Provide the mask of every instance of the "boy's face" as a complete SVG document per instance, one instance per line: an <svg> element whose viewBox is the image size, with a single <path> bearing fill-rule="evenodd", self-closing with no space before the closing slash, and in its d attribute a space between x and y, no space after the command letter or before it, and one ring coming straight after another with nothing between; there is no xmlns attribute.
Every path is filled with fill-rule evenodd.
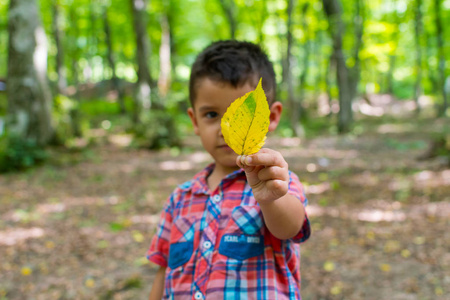
<svg viewBox="0 0 450 300"><path fill-rule="evenodd" d="M231 172L240 168L236 164L236 159L237 155L225 142L221 130L221 119L230 104L236 99L251 91L256 88L247 83L241 87L235 88L228 83L215 81L205 78L200 81L196 88L196 97L194 100L194 107L187 110L193 124L195 134L199 135L204 148L215 160L216 167L227 173Z"/></svg>

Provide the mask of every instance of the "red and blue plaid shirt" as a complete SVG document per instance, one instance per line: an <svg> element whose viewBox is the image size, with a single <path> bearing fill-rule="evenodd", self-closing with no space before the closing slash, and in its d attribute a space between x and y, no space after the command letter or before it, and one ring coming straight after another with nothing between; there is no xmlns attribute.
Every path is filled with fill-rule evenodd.
<svg viewBox="0 0 450 300"><path fill-rule="evenodd" d="M310 225L307 217L300 231L293 239L281 240L272 235L264 224L262 213L248 184L243 170L236 171L225 177L214 191L210 191L207 185L207 178L215 165L210 165L191 180L176 188L166 203L155 235L152 240L147 259L161 266L167 267L164 294L165 299L300 299L300 250L299 243L305 241L310 236ZM302 186L295 174L290 171L289 193L295 196L306 206L307 202Z"/></svg>

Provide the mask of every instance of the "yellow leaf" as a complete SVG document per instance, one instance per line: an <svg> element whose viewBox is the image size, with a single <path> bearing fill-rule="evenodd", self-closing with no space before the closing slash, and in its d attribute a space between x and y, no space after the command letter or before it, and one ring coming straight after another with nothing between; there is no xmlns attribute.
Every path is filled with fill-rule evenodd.
<svg viewBox="0 0 450 300"><path fill-rule="evenodd" d="M384 272L389 272L391 271L391 267L390 264L384 263L383 263L379 265L380 270Z"/></svg>
<svg viewBox="0 0 450 300"><path fill-rule="evenodd" d="M411 252L407 249L403 249L401 252L402 257L407 258L411 255Z"/></svg>
<svg viewBox="0 0 450 300"><path fill-rule="evenodd" d="M228 108L221 121L221 128L226 143L239 155L249 155L258 152L264 144L270 121L270 112L266 97L262 87L262 79L260 79L256 89L235 100Z"/></svg>
<svg viewBox="0 0 450 300"><path fill-rule="evenodd" d="M376 239L375 238L375 233L372 231L370 231L366 233L366 238L370 240Z"/></svg>
<svg viewBox="0 0 450 300"><path fill-rule="evenodd" d="M95 285L95 280L91 278L87 279L85 282L85 286L89 288L93 288Z"/></svg>
<svg viewBox="0 0 450 300"><path fill-rule="evenodd" d="M417 245L421 245L425 243L426 241L425 237L421 236L418 236L414 238L413 242Z"/></svg>
<svg viewBox="0 0 450 300"><path fill-rule="evenodd" d="M137 231L133 231L132 234L134 240L139 243L143 242L145 238L144 237L141 232Z"/></svg>
<svg viewBox="0 0 450 300"><path fill-rule="evenodd" d="M52 249L56 246L55 245L53 241L47 241L45 244L46 248L51 249Z"/></svg>
<svg viewBox="0 0 450 300"><path fill-rule="evenodd" d="M339 244L339 240L337 238L333 238L329 243L329 246L333 247L337 247Z"/></svg>
<svg viewBox="0 0 450 300"><path fill-rule="evenodd" d="M134 265L139 266L141 266L149 264L149 263L148 259L144 256L142 257L140 257L134 260Z"/></svg>
<svg viewBox="0 0 450 300"><path fill-rule="evenodd" d="M335 264L331 261L326 261L323 266L324 270L328 272L332 272L331 271L335 270Z"/></svg>
<svg viewBox="0 0 450 300"><path fill-rule="evenodd" d="M338 294L342 293L343 283L339 281L337 281L330 290L331 294L334 295L340 295Z"/></svg>
<svg viewBox="0 0 450 300"><path fill-rule="evenodd" d="M391 253L398 252L400 250L401 246L400 242L393 240L388 240L385 244L383 250L387 253Z"/></svg>
<svg viewBox="0 0 450 300"><path fill-rule="evenodd" d="M29 267L22 267L21 272L21 273L23 276L27 276L31 275L32 271L33 270Z"/></svg>

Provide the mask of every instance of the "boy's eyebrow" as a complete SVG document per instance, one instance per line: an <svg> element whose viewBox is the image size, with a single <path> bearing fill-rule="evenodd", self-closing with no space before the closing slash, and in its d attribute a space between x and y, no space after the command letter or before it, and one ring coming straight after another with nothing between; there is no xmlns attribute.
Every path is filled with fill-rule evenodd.
<svg viewBox="0 0 450 300"><path fill-rule="evenodd" d="M198 107L200 108L198 109L200 113L207 111L213 110L217 109L213 106L200 106L202 107Z"/></svg>

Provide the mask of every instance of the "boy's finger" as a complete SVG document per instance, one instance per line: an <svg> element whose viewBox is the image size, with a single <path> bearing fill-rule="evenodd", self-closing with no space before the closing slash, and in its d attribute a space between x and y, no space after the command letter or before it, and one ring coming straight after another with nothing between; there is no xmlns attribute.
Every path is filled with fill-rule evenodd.
<svg viewBox="0 0 450 300"><path fill-rule="evenodd" d="M287 163L286 162L279 152L274 151L272 152L260 152L246 157L244 163L249 166L256 166L260 165L269 166L278 166L283 168L287 167Z"/></svg>
<svg viewBox="0 0 450 300"><path fill-rule="evenodd" d="M281 168L277 166L272 166L270 167L264 168L260 170L258 174L258 178L262 181L274 180L289 181L289 176L287 171L283 168Z"/></svg>
<svg viewBox="0 0 450 300"><path fill-rule="evenodd" d="M255 166L248 165L246 162L246 160L248 156L244 155L241 155L236 158L236 165L237 163L238 167L243 168L246 173L248 173L252 172L255 168Z"/></svg>

